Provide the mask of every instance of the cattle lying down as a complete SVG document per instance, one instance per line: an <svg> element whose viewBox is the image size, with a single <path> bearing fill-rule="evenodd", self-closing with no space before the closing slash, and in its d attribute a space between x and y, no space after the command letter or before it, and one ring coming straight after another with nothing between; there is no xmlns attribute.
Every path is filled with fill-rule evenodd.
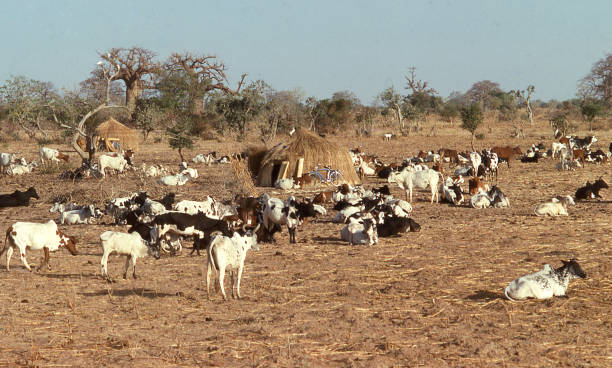
<svg viewBox="0 0 612 368"><path fill-rule="evenodd" d="M66 235L57 228L57 224L52 220L45 223L17 222L9 227L6 232L5 245L0 254L1 256L6 250L7 254L7 271L10 270L10 260L13 253L14 249L18 249L23 263L28 270L32 271L26 259L26 249L35 250L43 249L44 253L44 260L38 268L40 270L45 264L50 270L49 259L49 253L57 250L62 247L68 249L72 255L76 255L76 241L74 237Z"/></svg>
<svg viewBox="0 0 612 368"><path fill-rule="evenodd" d="M569 261L563 261L563 266L559 268L555 269L548 264L545 264L543 270L535 273L526 275L512 281L505 289L505 296L510 300L521 300L529 298L544 299L552 298L554 296L565 296L570 280L577 278L585 278L586 274L581 268L577 261L573 259Z"/></svg>
<svg viewBox="0 0 612 368"><path fill-rule="evenodd" d="M535 208L534 213L537 216L558 216L563 215L568 216L567 207L570 205L576 205L571 195L562 197L558 198L557 197L553 198L548 202L539 205Z"/></svg>
<svg viewBox="0 0 612 368"><path fill-rule="evenodd" d="M29 206L30 198L40 199L34 187L30 187L27 191L22 191L16 190L10 194L4 194L0 195L0 207L8 207Z"/></svg>
<svg viewBox="0 0 612 368"><path fill-rule="evenodd" d="M605 181L601 177L592 184L587 181L586 185L580 188L576 191L575 196L576 201L588 199L602 198L599 192L602 189L608 189L609 187Z"/></svg>
<svg viewBox="0 0 612 368"><path fill-rule="evenodd" d="M376 222L372 219L351 219L348 225L341 230L341 238L346 241L348 241L350 245L354 245L367 244L371 246L378 243L378 236L376 228Z"/></svg>

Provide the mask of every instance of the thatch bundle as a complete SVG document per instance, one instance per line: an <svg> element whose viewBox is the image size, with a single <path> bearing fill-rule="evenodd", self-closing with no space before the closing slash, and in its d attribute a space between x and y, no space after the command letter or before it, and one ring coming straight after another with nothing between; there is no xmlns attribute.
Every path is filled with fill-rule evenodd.
<svg viewBox="0 0 612 368"><path fill-rule="evenodd" d="M340 147L317 135L301 128L287 145L279 144L268 150L263 157L259 165L249 157L249 168L259 167L257 178L257 186L272 186L276 180L281 178L298 177L306 175L316 167L326 166L332 169L338 170L343 174L340 183L359 184L360 180L353 166L348 150ZM302 160L301 173L299 168Z"/></svg>
<svg viewBox="0 0 612 368"><path fill-rule="evenodd" d="M113 118L111 116L108 120L100 124L95 130L95 135L103 140L112 139L118 139L123 149L126 150L130 149L134 151L138 151L140 138L137 132L122 124Z"/></svg>

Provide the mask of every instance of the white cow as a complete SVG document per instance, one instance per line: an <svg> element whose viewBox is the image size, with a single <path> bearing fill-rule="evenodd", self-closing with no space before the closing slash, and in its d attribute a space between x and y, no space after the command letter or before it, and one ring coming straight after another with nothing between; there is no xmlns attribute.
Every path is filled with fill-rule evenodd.
<svg viewBox="0 0 612 368"><path fill-rule="evenodd" d="M548 202L539 205L535 208L534 212L536 216L558 216L563 215L568 216L567 207L570 205L576 205L571 195L559 198L553 198Z"/></svg>
<svg viewBox="0 0 612 368"><path fill-rule="evenodd" d="M65 234L57 228L57 224L52 220L45 223L17 222L7 229L5 241L5 247L0 251L0 255L7 251L7 271L10 270L10 260L13 253L14 249L18 249L23 263L28 270L32 271L26 259L26 249L35 250L44 249L44 260L38 268L39 270L46 264L50 270L49 259L49 252L53 252L62 247L66 247L72 255L77 255L75 238Z"/></svg>
<svg viewBox="0 0 612 368"><path fill-rule="evenodd" d="M102 176L105 177L105 169L109 168L110 169L116 170L121 173L125 168L128 164L128 161L124 157L120 156L100 155L98 160L99 164L98 168Z"/></svg>
<svg viewBox="0 0 612 368"><path fill-rule="evenodd" d="M60 159L65 161L68 162L69 160L69 156L58 151L58 150L50 148L45 147L41 147L39 150L39 154L41 162L41 164L44 164L44 159L48 160L53 161L57 164L58 164Z"/></svg>
<svg viewBox="0 0 612 368"><path fill-rule="evenodd" d="M441 174L437 171L428 168L419 171L415 171L409 167L400 172L391 172L388 178L388 183L397 183L400 188L405 190L406 194L406 200L412 202L412 195L413 187L424 189L429 186L431 189L431 203L434 203L434 197L438 203L439 201L438 186Z"/></svg>
<svg viewBox="0 0 612 368"><path fill-rule="evenodd" d="M341 230L341 238L346 241L351 245L367 244L371 246L378 243L378 238L376 226L376 222L371 219L351 219L348 225Z"/></svg>
<svg viewBox="0 0 612 368"><path fill-rule="evenodd" d="M142 258L148 255L153 256L159 260L159 249L155 246L150 246L145 243L138 232L128 233L124 233L112 231L106 231L100 235L101 245L103 249L103 253L101 261L101 269L102 277L110 281L108 274L108 268L107 264L109 255L115 253L118 255L125 255L127 256L123 278L127 279L127 272L131 261L133 278L136 279L135 267L137 258Z"/></svg>
<svg viewBox="0 0 612 368"><path fill-rule="evenodd" d="M251 232L247 231L243 233L235 232L231 238L219 235L213 238L208 249L206 282L207 286L207 294L210 299L210 288L211 276L214 271L219 271L219 284L224 300L228 300L224 288L224 277L226 269L230 271L230 275L232 282L232 297L237 298L241 298L240 293L240 285L247 251L251 249L255 250L259 250L256 233L260 225Z"/></svg>
<svg viewBox="0 0 612 368"><path fill-rule="evenodd" d="M586 274L575 260L571 259L570 261L563 261L563 266L555 270L550 264L545 264L543 269L538 272L526 275L512 281L505 289L505 296L510 300L520 300L528 298L545 299L551 298L554 296L565 296L570 280L577 278L585 278Z"/></svg>

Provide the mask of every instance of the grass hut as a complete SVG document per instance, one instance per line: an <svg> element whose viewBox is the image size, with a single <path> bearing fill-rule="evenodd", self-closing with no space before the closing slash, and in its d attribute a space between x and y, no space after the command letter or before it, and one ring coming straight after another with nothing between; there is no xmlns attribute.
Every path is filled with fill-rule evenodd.
<svg viewBox="0 0 612 368"><path fill-rule="evenodd" d="M130 149L136 152L139 148L139 142L140 138L137 132L122 124L113 118L111 116L109 119L99 125L95 130L96 141L99 142L98 146L104 148L109 151L116 151L118 143L124 151Z"/></svg>
<svg viewBox="0 0 612 368"><path fill-rule="evenodd" d="M340 147L317 135L304 129L300 129L288 144L279 144L266 151L263 157L258 157L261 161L259 165L249 162L249 167L258 167L257 186L273 186L277 179L293 177L297 178L307 174L317 167L327 167L340 171L342 175L339 181L340 183L359 184L360 180L353 166L348 150Z"/></svg>

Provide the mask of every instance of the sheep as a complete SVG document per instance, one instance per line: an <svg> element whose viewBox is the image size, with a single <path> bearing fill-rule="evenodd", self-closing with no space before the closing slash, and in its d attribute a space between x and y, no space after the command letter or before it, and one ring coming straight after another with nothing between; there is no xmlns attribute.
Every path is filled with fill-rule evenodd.
<svg viewBox="0 0 612 368"><path fill-rule="evenodd" d="M361 244L367 244L371 246L378 243L378 237L376 227L376 222L372 219L365 218L359 219L355 219L351 218L349 224L344 227L341 231L341 238L346 241L348 241L350 245Z"/></svg>
<svg viewBox="0 0 612 368"><path fill-rule="evenodd" d="M527 298L546 299L556 296L565 296L570 280L577 278L586 278L586 274L574 258L569 261L563 261L563 266L559 268L555 269L549 264L545 264L543 270L530 274L526 275L512 281L505 289L505 296L511 301L527 299Z"/></svg>
<svg viewBox="0 0 612 368"><path fill-rule="evenodd" d="M232 281L232 297L240 299L240 285L247 251L251 249L258 251L257 237L256 233L260 226L259 224L253 231L246 231L244 227L242 232L234 232L231 238L221 235L214 237L208 248L207 267L206 281L207 293L208 298L210 299L210 285L212 273L218 270L219 274L218 278L220 287L224 300L228 300L224 288L224 278L226 269L230 271L230 277ZM237 278L233 275L237 271Z"/></svg>
<svg viewBox="0 0 612 368"><path fill-rule="evenodd" d="M141 236L138 232L126 233L111 231L106 231L100 235L100 240L103 251L101 262L101 269L102 277L111 282L107 269L108 256L113 253L127 256L123 278L127 280L127 273L131 260L133 278L136 279L135 267L137 258L142 258L149 255L159 259L159 248L156 246L147 245L143 240Z"/></svg>
<svg viewBox="0 0 612 368"><path fill-rule="evenodd" d="M558 216L563 215L568 216L567 207L570 205L576 205L571 195L559 198L553 198L549 201L539 205L535 208L534 213L537 216Z"/></svg>

